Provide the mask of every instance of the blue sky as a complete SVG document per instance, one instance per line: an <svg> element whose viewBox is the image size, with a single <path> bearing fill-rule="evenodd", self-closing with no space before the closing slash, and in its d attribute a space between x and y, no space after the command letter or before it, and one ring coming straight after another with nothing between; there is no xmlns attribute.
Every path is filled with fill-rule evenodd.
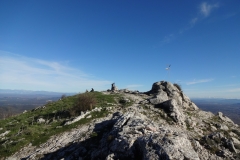
<svg viewBox="0 0 240 160"><path fill-rule="evenodd" d="M197 1L188 0L178 1L129 1L125 0L117 1L80 1L74 0L70 1L58 0L24 1L12 0L10 1L0 1L0 89L15 89L38 90L65 92L82 92L93 87L96 90L108 90L114 81L119 89L127 88L132 90L149 91L154 82L164 80L180 84L186 94L190 97L205 97L240 98L240 14L240 0L225 1L221 0ZM165 69L171 63L171 68L169 72Z"/></svg>

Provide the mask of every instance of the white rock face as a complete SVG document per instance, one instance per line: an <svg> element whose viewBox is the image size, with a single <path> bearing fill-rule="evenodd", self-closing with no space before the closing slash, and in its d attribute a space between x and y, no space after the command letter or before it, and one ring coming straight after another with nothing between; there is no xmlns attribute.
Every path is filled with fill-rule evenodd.
<svg viewBox="0 0 240 160"><path fill-rule="evenodd" d="M231 119L226 116L224 116L222 112L218 112L218 115L220 119L226 122L234 124L234 123Z"/></svg>
<svg viewBox="0 0 240 160"><path fill-rule="evenodd" d="M182 110L178 105L175 99L171 99L169 100L164 102L163 104L163 108L166 110L168 111L166 112L170 112L169 114L171 118L172 116L173 120L179 124L183 125L185 124L184 120L185 122L185 116L182 111Z"/></svg>
<svg viewBox="0 0 240 160"><path fill-rule="evenodd" d="M185 94L180 91L179 90L177 87L170 83L165 81L160 81L162 82L157 82L152 85L152 89L147 93L152 94L153 94L156 96L148 100L154 105L162 103L170 99L174 99L181 108L189 108L194 110L198 110L198 107L192 102L191 101Z"/></svg>
<svg viewBox="0 0 240 160"><path fill-rule="evenodd" d="M64 133L52 137L45 143L37 147L30 145L22 149L8 159L42 159L46 160L54 159L111 160L125 160L129 159L142 160L153 160L157 159L172 160L211 160L240 159L239 155L240 151L238 147L240 143L240 129L227 117L220 113L215 115L210 112L206 112L201 110L185 95L169 82L162 81L154 83L151 90L146 93L139 93L135 92L118 90L118 92L103 92L106 94L121 94L124 98L133 100L133 105L124 109L115 104L108 108L106 108L110 113L105 117L93 120L89 123L78 127ZM65 123L65 125L71 124L83 118L89 118L92 112L88 111L77 117ZM102 108L96 108L92 111L101 111Z"/></svg>
<svg viewBox="0 0 240 160"><path fill-rule="evenodd" d="M230 139L232 140L234 144L239 145L240 145L240 141L237 139L233 137Z"/></svg>
<svg viewBox="0 0 240 160"><path fill-rule="evenodd" d="M187 136L178 129L170 127L160 127L159 124L151 122L148 118L141 114L140 114L132 108L133 110L122 115L115 124L111 132L102 139L97 151L92 154L92 158L95 159L98 157L109 157L107 153L114 154L114 157L121 159L127 158L136 159L141 156L144 159L159 159L163 158L172 159L184 159L184 157L190 159L199 160L198 154L194 150ZM113 138L111 142L108 141L109 136Z"/></svg>
<svg viewBox="0 0 240 160"><path fill-rule="evenodd" d="M87 111L82 114L81 115L76 117L72 120L65 123L64 125L69 125L78 121L86 117L91 118L91 117L90 113L94 111L101 111L102 108L95 108L91 111Z"/></svg>
<svg viewBox="0 0 240 160"><path fill-rule="evenodd" d="M161 90L159 93L160 94L157 94L153 99L152 97L149 101L153 104L157 104L167 101L168 99L167 93Z"/></svg>
<svg viewBox="0 0 240 160"><path fill-rule="evenodd" d="M5 131L4 133L0 134L0 138L1 138L5 136L9 133L11 132L9 131Z"/></svg>

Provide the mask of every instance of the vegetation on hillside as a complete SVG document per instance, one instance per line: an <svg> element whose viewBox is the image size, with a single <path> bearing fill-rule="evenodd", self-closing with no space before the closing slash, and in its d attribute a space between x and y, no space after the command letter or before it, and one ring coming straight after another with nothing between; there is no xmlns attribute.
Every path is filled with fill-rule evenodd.
<svg viewBox="0 0 240 160"><path fill-rule="evenodd" d="M13 116L4 120L0 120L0 158L9 156L17 151L24 146L31 144L37 146L45 142L53 135L66 131L79 125L88 123L93 119L105 116L109 113L106 108L110 104L116 103L116 95L108 95L98 92L91 93L86 93L80 94L73 96L65 97L58 101L49 103L39 108L19 115ZM84 118L77 122L70 125L63 126L66 121L72 118L81 114L81 110L82 111L90 110L96 107L100 107L104 108L100 111L91 112L91 118ZM1 134L6 133L6 131L10 131L9 133L1 137ZM45 121L41 123L38 122L39 119L44 119Z"/></svg>

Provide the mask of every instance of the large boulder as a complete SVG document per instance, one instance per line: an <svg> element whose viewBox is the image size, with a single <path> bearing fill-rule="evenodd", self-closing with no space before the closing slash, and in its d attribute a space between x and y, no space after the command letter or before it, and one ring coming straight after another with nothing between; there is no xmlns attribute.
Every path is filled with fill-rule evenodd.
<svg viewBox="0 0 240 160"><path fill-rule="evenodd" d="M150 101L150 102L155 105L163 102L168 100L168 98L167 93L162 90L159 90L159 93L152 98L148 100Z"/></svg>
<svg viewBox="0 0 240 160"><path fill-rule="evenodd" d="M229 123L234 124L234 123L231 119L226 116L224 116L222 112L218 112L217 114L220 119L225 122Z"/></svg>
<svg viewBox="0 0 240 160"><path fill-rule="evenodd" d="M168 96L172 96L174 91L179 92L180 92L178 88L171 83L166 81L159 81L161 82L157 82L153 83L152 88L149 92L153 94L155 94L161 92L162 90L166 92L168 95Z"/></svg>
<svg viewBox="0 0 240 160"><path fill-rule="evenodd" d="M157 82L153 83L152 88L151 90L146 93L150 94L154 94L155 96L150 102L154 104L163 102L169 99L175 99L179 105L182 105L182 98L181 91L175 86L172 83L164 81L159 81L161 82Z"/></svg>
<svg viewBox="0 0 240 160"><path fill-rule="evenodd" d="M168 160L175 159L180 159L185 160L183 159L196 160L200 160L198 155L194 150L191 144L186 135L182 134L179 134L171 135L171 133L167 133L163 138L160 132L160 136L156 134L154 134L150 137L141 137L136 140L134 144L134 146L139 152L143 160L144 159L164 159Z"/></svg>
<svg viewBox="0 0 240 160"><path fill-rule="evenodd" d="M159 81L161 82L157 82L153 83L152 88L149 92L149 93L153 94L161 92L161 90L162 90L168 93L168 94L172 94L173 90L174 91L180 92L178 88L171 83L166 81Z"/></svg>
<svg viewBox="0 0 240 160"><path fill-rule="evenodd" d="M167 101L166 101L161 104L161 106L169 115L174 121L182 125L186 124L185 123L184 120L185 122L185 116L182 111L178 104L177 105L177 101L175 99L171 99Z"/></svg>
<svg viewBox="0 0 240 160"><path fill-rule="evenodd" d="M184 109L196 110L200 109L190 100L191 99L187 96L173 84L169 82L165 81L159 81L161 82L157 82L153 83L151 90L145 93L152 95L153 93L154 97L149 99L150 102L155 105L166 101L170 99L174 99L180 107Z"/></svg>
<svg viewBox="0 0 240 160"><path fill-rule="evenodd" d="M165 90L165 88L162 84L162 82L165 82L163 81L159 81L161 82L157 82L153 83L152 88L149 92L149 93L154 94L161 92L163 90Z"/></svg>
<svg viewBox="0 0 240 160"><path fill-rule="evenodd" d="M188 136L182 132L178 131L174 131L176 128L161 127L157 124L149 120L146 116L132 112L127 112L119 117L118 121L115 124L111 132L103 137L100 144L95 152L92 153L91 158L94 159L105 159L105 157L110 160L113 159L141 159L145 160L150 159L184 159L199 160L199 157L192 146Z"/></svg>
<svg viewBox="0 0 240 160"><path fill-rule="evenodd" d="M170 97L171 97L179 92L180 91L176 88L178 87L175 87L172 83L168 82L163 82L162 85L164 86L167 93Z"/></svg>

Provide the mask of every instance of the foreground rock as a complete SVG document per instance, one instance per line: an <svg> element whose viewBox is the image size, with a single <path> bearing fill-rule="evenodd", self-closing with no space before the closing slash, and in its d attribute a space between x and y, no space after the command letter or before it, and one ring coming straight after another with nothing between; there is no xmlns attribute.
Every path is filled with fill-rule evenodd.
<svg viewBox="0 0 240 160"><path fill-rule="evenodd" d="M206 160L215 159L219 160L228 159L240 159L240 131L239 126L235 124L227 117L220 113L216 115L209 112L202 111L180 90L174 85L168 82L162 81L154 83L151 90L145 93L138 93L125 90L120 90L121 95L126 99L131 100L132 104L130 107L122 108L116 106L112 109L112 113L106 117L94 120L87 125L83 125L62 134L53 137L39 147L29 145L8 159L82 159L105 160L126 159L147 160L160 159L173 160L177 159L182 160ZM80 117L77 117L69 123L73 123ZM114 93L106 92L106 94L120 94Z"/></svg>
<svg viewBox="0 0 240 160"><path fill-rule="evenodd" d="M156 123L152 122L145 116L141 114L133 108L131 112L128 112L119 117L118 121L115 124L109 134L107 134L101 139L99 147L91 155L91 159L96 159L101 157L101 159L105 159L106 157L114 159L159 159L163 158L168 159L182 159L186 158L191 159L199 159L198 154L196 153L191 145L191 143L186 134L185 134L179 129L173 127L167 126L164 127Z"/></svg>

